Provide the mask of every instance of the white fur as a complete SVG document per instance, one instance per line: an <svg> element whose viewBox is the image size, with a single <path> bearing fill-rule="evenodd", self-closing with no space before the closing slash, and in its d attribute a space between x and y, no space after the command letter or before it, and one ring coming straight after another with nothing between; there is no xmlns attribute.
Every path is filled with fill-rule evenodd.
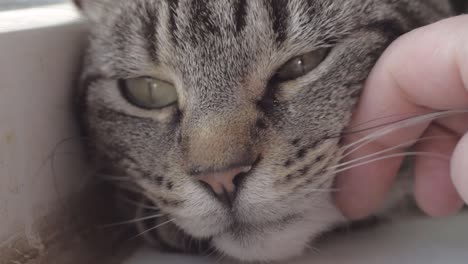
<svg viewBox="0 0 468 264"><path fill-rule="evenodd" d="M213 238L214 246L220 251L230 256L235 256L241 260L246 261L275 261L289 259L300 255L307 249L308 245L318 235L328 228L330 228L331 223L336 223L345 220L329 201L328 205L329 209L320 210L320 214L317 210L309 210L302 219L292 221L292 222L280 227L274 225L263 227L262 230L254 229L251 233L243 235L243 238L237 238L230 233L224 233ZM320 206L328 206L324 204Z"/></svg>

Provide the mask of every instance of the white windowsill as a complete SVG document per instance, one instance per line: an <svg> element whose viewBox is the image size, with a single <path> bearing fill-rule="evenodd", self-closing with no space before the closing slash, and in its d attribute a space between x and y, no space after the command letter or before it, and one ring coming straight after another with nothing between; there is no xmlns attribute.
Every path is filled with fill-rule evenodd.
<svg viewBox="0 0 468 264"><path fill-rule="evenodd" d="M68 154L56 155L58 168L52 169L50 155L60 141L64 139L78 136L71 105L75 82L79 72L83 50L86 44L87 29L86 24L72 4L69 3L6 11L0 11L0 263L11 254L43 249L45 241L50 238L40 228L42 221L59 210L65 201L81 191L85 185L88 172L82 156L79 142L76 140L60 146L59 152ZM12 248L10 243L26 240L29 244L20 249Z"/></svg>
<svg viewBox="0 0 468 264"><path fill-rule="evenodd" d="M24 9L5 11L0 11L0 33L32 29L36 28L53 26L76 22L80 20L80 16L74 6L69 3L65 4L60 4Z"/></svg>

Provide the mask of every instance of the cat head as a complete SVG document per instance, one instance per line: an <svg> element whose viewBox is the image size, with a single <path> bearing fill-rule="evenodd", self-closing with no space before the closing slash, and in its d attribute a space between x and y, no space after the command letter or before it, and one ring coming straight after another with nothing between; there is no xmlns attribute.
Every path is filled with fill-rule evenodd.
<svg viewBox="0 0 468 264"><path fill-rule="evenodd" d="M143 194L161 209L174 226L195 239L209 239L213 247L231 257L249 261L267 261L287 258L300 254L315 237L343 219L331 197L335 166L341 158L340 137L348 122L365 80L378 57L393 39L411 29L440 17L437 12L445 9L445 3L423 4L431 1L335 0L230 0L208 1L182 0L77 0L78 4L90 21L90 44L86 59L82 85L79 95L82 121L90 147L98 165L109 164L132 185L138 186Z"/></svg>

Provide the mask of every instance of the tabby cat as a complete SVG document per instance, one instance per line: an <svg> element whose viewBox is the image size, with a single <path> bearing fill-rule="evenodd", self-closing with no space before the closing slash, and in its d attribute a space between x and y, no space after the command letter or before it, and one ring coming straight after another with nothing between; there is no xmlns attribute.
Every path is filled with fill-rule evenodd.
<svg viewBox="0 0 468 264"><path fill-rule="evenodd" d="M104 167L130 188L136 189L158 208L140 206L139 211L149 229L162 245L184 251L194 250L188 241L203 241L208 248L242 261L273 261L290 258L301 254L315 238L335 225L346 221L332 201L333 167L339 163L343 149L340 145L340 135L348 123L364 82L375 62L387 46L399 36L413 29L456 14L466 1L434 0L115 0L76 0L77 4L90 22L90 41L78 96L81 119L90 152L98 167Z"/></svg>

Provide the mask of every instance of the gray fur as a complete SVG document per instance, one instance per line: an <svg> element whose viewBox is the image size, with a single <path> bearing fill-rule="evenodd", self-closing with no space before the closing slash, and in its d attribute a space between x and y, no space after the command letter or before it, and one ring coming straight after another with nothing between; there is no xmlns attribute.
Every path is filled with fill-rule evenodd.
<svg viewBox="0 0 468 264"><path fill-rule="evenodd" d="M327 168L338 163L340 155L339 137L349 121L351 113L367 75L381 53L398 36L412 29L451 16L453 12L448 0L222 0L215 1L174 0L81 0L80 5L91 24L92 29L80 96L81 116L91 151L98 167L109 165L141 189L143 194L163 211L183 233L198 239L209 239L216 249L236 259L268 261L287 258L300 254L313 239L337 223L345 221L332 202L330 189L334 178L325 174ZM152 111L140 109L128 103L119 93L116 80L149 75L176 84L179 96L178 106ZM194 172L219 170L239 163L251 163L256 160L257 164L242 184L232 209L221 204L194 178ZM270 81L277 69L291 58L321 48L330 48L330 53L320 66L299 79L280 84ZM173 241L161 231L161 237L172 246L184 248Z"/></svg>

